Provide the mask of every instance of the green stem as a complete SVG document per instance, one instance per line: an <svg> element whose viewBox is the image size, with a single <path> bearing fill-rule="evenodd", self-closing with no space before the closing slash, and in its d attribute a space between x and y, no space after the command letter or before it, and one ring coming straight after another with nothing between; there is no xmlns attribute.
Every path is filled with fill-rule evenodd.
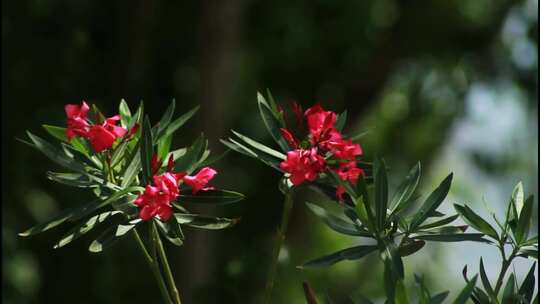
<svg viewBox="0 0 540 304"><path fill-rule="evenodd" d="M503 260L502 264L501 271L497 280L494 291L495 296L497 296L502 286L503 280L508 269L511 264L513 259L514 259L516 254L516 250L513 250L511 254L507 260L504 250L504 244L503 244L498 248L500 249Z"/></svg>
<svg viewBox="0 0 540 304"><path fill-rule="evenodd" d="M133 228L134 233L133 233L139 247L143 253L147 262L151 269L158 284L161 293L164 300L166 304L173 304L168 293L166 285L159 268L159 266L155 257L155 250L153 250L153 259L151 256L145 246L136 229L137 228Z"/></svg>
<svg viewBox="0 0 540 304"><path fill-rule="evenodd" d="M287 228L289 220L290 212L292 208L293 200L293 193L290 189L285 195L284 204L281 223L280 227L277 231L276 236L275 245L273 249L273 253L272 260L270 266L270 271L269 275L267 279L264 298L265 299L264 303L270 303L271 295L274 283L274 280L277 268L278 260L282 245L285 239L285 235Z"/></svg>
<svg viewBox="0 0 540 304"><path fill-rule="evenodd" d="M180 296L175 284L175 281L170 267L168 261L165 251L154 222L152 222L153 231L157 245L158 253L162 262L163 266L165 270L166 278L175 304L181 304Z"/></svg>

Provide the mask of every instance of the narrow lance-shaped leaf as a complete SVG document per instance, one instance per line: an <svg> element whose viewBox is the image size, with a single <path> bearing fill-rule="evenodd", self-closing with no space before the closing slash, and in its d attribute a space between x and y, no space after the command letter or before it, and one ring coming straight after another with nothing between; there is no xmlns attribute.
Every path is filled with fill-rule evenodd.
<svg viewBox="0 0 540 304"><path fill-rule="evenodd" d="M507 210L505 226L505 232L507 232L509 228L515 233L519 216L519 214L524 203L524 195L522 182L519 182L514 188L509 205Z"/></svg>
<svg viewBox="0 0 540 304"><path fill-rule="evenodd" d="M141 161L143 172L142 176L144 185L148 184L152 175L151 162L153 151L151 126L148 117L145 117L140 145L140 153Z"/></svg>
<svg viewBox="0 0 540 304"><path fill-rule="evenodd" d="M130 127L132 116L131 112L127 103L124 99L122 99L119 105L119 113L121 117L121 124L122 126L127 128Z"/></svg>
<svg viewBox="0 0 540 304"><path fill-rule="evenodd" d="M166 163L168 159L166 158L171 146L172 140L172 135L165 135L167 136L163 136L158 140L157 145L157 155L159 159L163 161L163 163Z"/></svg>
<svg viewBox="0 0 540 304"><path fill-rule="evenodd" d="M176 103L175 99L173 99L167 108L163 115L158 124L158 130L156 135L154 139L155 141L159 140L169 125L170 122L174 114L175 107Z"/></svg>
<svg viewBox="0 0 540 304"><path fill-rule="evenodd" d="M177 246L182 246L184 238L184 236L181 228L175 217L176 216L172 216L167 222L163 222L159 220L155 220L160 231L168 241Z"/></svg>
<svg viewBox="0 0 540 304"><path fill-rule="evenodd" d="M27 131L29 137L33 143L31 146L39 150L44 154L50 159L60 165L69 169L82 173L86 173L85 169L83 165L72 158L70 158L61 150L57 148L51 144L37 136Z"/></svg>
<svg viewBox="0 0 540 304"><path fill-rule="evenodd" d="M244 199L246 197L242 194L237 192L227 190L211 189L213 190L200 191L195 194L191 193L187 190L181 193L178 200L180 204L186 203L205 204L228 204L237 202Z"/></svg>
<svg viewBox="0 0 540 304"><path fill-rule="evenodd" d="M447 291L443 292L442 292L436 295L431 298L429 304L442 304L447 297L448 297L449 292Z"/></svg>
<svg viewBox="0 0 540 304"><path fill-rule="evenodd" d="M306 202L306 204L311 211L320 218L322 219L325 224L335 231L343 234L355 236L372 236L369 233L359 230L356 225L337 216L332 214L323 208L311 203Z"/></svg>
<svg viewBox="0 0 540 304"><path fill-rule="evenodd" d="M63 142L67 142L66 129L67 128L61 127L60 127L49 125L45 125L44 123L43 127L49 134Z"/></svg>
<svg viewBox="0 0 540 304"><path fill-rule="evenodd" d="M377 250L377 246L369 245L361 245L341 250L332 254L321 257L307 262L299 268L312 267L323 267L330 266L338 262L345 260L356 260L361 258L367 255L372 252Z"/></svg>
<svg viewBox="0 0 540 304"><path fill-rule="evenodd" d="M375 177L375 194L376 212L376 216L378 231L383 231L385 226L386 220L387 211L388 195L388 185L386 173L386 167L384 161L380 160L377 160L374 165Z"/></svg>
<svg viewBox="0 0 540 304"><path fill-rule="evenodd" d="M518 303L517 299L516 299L515 286L515 277L513 273L511 273L505 286L503 293L502 302L500 303L505 304L507 304Z"/></svg>
<svg viewBox="0 0 540 304"><path fill-rule="evenodd" d="M415 235L411 235L411 238L416 239L428 241L449 242L453 242L470 241L486 243L492 243L488 240L483 238L484 235L479 233L459 233L455 234L429 234Z"/></svg>
<svg viewBox="0 0 540 304"><path fill-rule="evenodd" d="M518 293L522 296L523 296L526 301L525 303L531 303L535 287L535 276L534 271L535 273L536 261L531 267L524 280L523 281Z"/></svg>
<svg viewBox="0 0 540 304"><path fill-rule="evenodd" d="M419 182L421 173L421 166L418 162L410 171L401 184L400 184L391 200L390 206L393 212L399 213L401 211L406 209L411 201L411 198Z"/></svg>
<svg viewBox="0 0 540 304"><path fill-rule="evenodd" d="M532 219L533 210L533 206L534 196L530 195L532 196L528 197L524 203L520 213L517 225L515 232L516 241L520 244L524 242L527 239Z"/></svg>
<svg viewBox="0 0 540 304"><path fill-rule="evenodd" d="M252 139L233 130L231 130L233 134L234 134L249 145L263 152L282 160L286 159L286 156L282 153L264 145Z"/></svg>
<svg viewBox="0 0 540 304"><path fill-rule="evenodd" d="M458 218L459 216L460 215L456 214L433 222L422 225L417 229L421 230L424 230L438 227L446 225L452 222Z"/></svg>
<svg viewBox="0 0 540 304"><path fill-rule="evenodd" d="M94 216L76 226L63 236L61 240L54 245L54 249L62 247L77 239L85 234L97 226L113 216L122 213L119 211L108 211Z"/></svg>
<svg viewBox="0 0 540 304"><path fill-rule="evenodd" d="M233 226L238 223L239 219L235 219L214 217L192 214L175 213L174 216L176 220L179 224L184 225L195 228L211 230L218 230L228 228Z"/></svg>
<svg viewBox="0 0 540 304"><path fill-rule="evenodd" d="M89 247L89 251L95 253L101 252L114 244L134 228L137 225L133 224L124 225L120 225L111 227L104 232L99 238L93 241Z"/></svg>
<svg viewBox="0 0 540 304"><path fill-rule="evenodd" d="M207 143L205 139L203 134L201 134L187 150L185 154L178 158L175 162L174 171L179 172L186 172L190 174L195 170L200 160L204 154L206 149Z"/></svg>
<svg viewBox="0 0 540 304"><path fill-rule="evenodd" d="M277 116L269 105L261 93L257 93L257 97L259 110L261 117L267 129L272 137L280 147L281 147L282 151L287 151L289 148L287 143L279 131L280 128L284 127L277 118Z"/></svg>
<svg viewBox="0 0 540 304"><path fill-rule="evenodd" d="M461 291L458 296L453 302L453 304L465 304L467 301L471 296L474 290L478 276L476 274L467 284Z"/></svg>
<svg viewBox="0 0 540 304"><path fill-rule="evenodd" d="M346 122L347 118L347 112L346 110L337 116L336 122L334 126L338 131L342 132Z"/></svg>
<svg viewBox="0 0 540 304"><path fill-rule="evenodd" d="M494 228L487 222L483 218L478 215L471 209L465 205L462 206L457 204L453 204L455 209L468 224L477 230L497 240L498 240L498 235Z"/></svg>
<svg viewBox="0 0 540 304"><path fill-rule="evenodd" d="M178 118L170 123L164 135L169 135L173 133L178 129L181 127L199 110L200 106L195 107Z"/></svg>
<svg viewBox="0 0 540 304"><path fill-rule="evenodd" d="M395 299L394 303L397 304L407 304L409 303L409 299L407 293L407 291L402 280L398 280L396 287Z"/></svg>
<svg viewBox="0 0 540 304"><path fill-rule="evenodd" d="M486 273L482 258L480 258L480 275L481 281L484 287L484 288L488 295L492 300L496 300L497 296L494 292L494 291L489 281L489 279Z"/></svg>
<svg viewBox="0 0 540 304"><path fill-rule="evenodd" d="M410 226L410 231L415 231L429 216L433 212L438 208L445 198L449 191L451 185L453 174L451 173L445 178L437 188L431 193L413 219Z"/></svg>

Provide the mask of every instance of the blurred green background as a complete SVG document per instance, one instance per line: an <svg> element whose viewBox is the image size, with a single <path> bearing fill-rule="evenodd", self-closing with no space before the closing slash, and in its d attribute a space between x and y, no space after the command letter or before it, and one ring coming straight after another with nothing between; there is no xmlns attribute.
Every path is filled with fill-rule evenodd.
<svg viewBox="0 0 540 304"><path fill-rule="evenodd" d="M423 162L422 194L432 190L451 170L455 173L453 188L443 207L450 211L452 202L466 203L483 215L488 214L484 205L501 214L514 185L522 179L526 193L538 194L538 55L538 1L477 0L473 1L365 0L257 1L241 0L215 1L154 1L24 0L3 2L2 25L2 187L2 300L6 303L160 303L159 291L147 266L130 238L102 254L91 254L86 250L95 232L59 251L51 248L67 228L62 227L25 240L16 234L70 206L88 201L93 194L47 181L44 172L58 168L42 155L17 141L27 128L44 136L40 124L64 125L63 104L85 101L97 104L108 116L115 114L121 97L134 107L142 98L155 122L173 97L182 113L201 103L201 111L174 139L175 146L189 145L202 130L210 139L214 153L224 150L217 139L227 137L231 127L263 142L271 143L257 114L256 92L268 87L283 105L295 99L306 107L318 101L337 112L347 109L350 117L346 129L350 134L370 130L362 143L366 156L383 155L391 168L390 185L392 190L416 161ZM204 212L226 216L242 215L242 223L232 229L218 232L187 231L185 247L167 250L185 303L259 303L270 258L273 234L278 224L283 200L276 186L280 175L255 160L231 153L215 167L220 171L214 184L245 193L248 199L230 208L206 208ZM301 283L307 279L320 295L326 292L342 304L350 293L360 292L376 300L383 296L381 266L375 254L360 262L344 262L327 269L299 270L294 267L305 261L363 241L337 236L307 210L303 202L325 199L306 191L297 196L277 276L273 303L304 303ZM404 259L410 284L413 272L425 274L433 291L456 290L464 284L460 272L465 263L475 273L480 256L485 256L488 275L494 279L499 269L499 257L485 245L466 243L446 245L429 244L417 255ZM520 281L531 261L519 261L514 269Z"/></svg>

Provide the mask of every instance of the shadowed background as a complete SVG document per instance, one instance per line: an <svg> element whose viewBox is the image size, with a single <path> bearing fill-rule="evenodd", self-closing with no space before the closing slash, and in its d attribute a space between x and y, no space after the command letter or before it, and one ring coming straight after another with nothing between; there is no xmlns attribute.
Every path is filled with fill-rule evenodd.
<svg viewBox="0 0 540 304"><path fill-rule="evenodd" d="M43 156L14 139L24 137L26 128L44 136L41 124L64 125L63 104L86 101L97 104L108 116L115 114L121 97L134 108L142 98L155 123L172 98L176 98L178 115L201 103L201 112L173 138L175 147L189 145L201 131L207 135L214 154L224 150L217 139L227 137L231 127L268 144L271 140L258 116L255 92L270 88L278 101L286 107L294 99L307 107L316 102L338 112L349 110L346 134L369 130L362 143L366 156L383 155L390 168L391 192L415 161L422 161L421 193L428 193L450 172L454 171L454 184L443 208L452 213L451 203L466 203L485 216L487 206L500 215L516 182L523 180L526 193L538 193L537 105L538 89L538 0L510 1L398 1L394 0L342 1L266 1L240 0L218 1L96 1L26 0L3 2L2 51L2 188L2 300L6 303L160 303L159 291L147 266L129 238L102 254L90 254L86 249L97 233L93 233L58 251L51 248L67 228L61 227L29 239L20 239L16 233L50 217L62 209L91 200L92 193L59 185L47 180L44 172L58 168ZM281 214L282 198L276 186L280 175L255 160L231 153L215 166L220 173L213 184L245 193L248 199L235 206L204 209L208 213L225 216L242 216L242 222L233 229L216 232L187 230L184 248L169 247L168 252L184 303L257 303L264 286L273 238ZM348 303L345 297L357 291L376 300L383 297L382 268L375 254L359 262L345 262L326 269L299 270L294 267L313 258L353 245L357 241L334 234L307 210L303 202L325 199L304 191L297 196L276 279L273 303L303 303L301 282L307 280L319 294L328 293L339 303ZM485 257L489 277L497 276L500 262L485 244L463 243L447 245L429 244L417 255L405 258L407 279L411 284L413 272L425 274L433 291L456 290L464 284L460 272L465 263L476 273L480 255ZM520 261L514 269L520 282L531 262ZM536 216L533 231L538 232Z"/></svg>

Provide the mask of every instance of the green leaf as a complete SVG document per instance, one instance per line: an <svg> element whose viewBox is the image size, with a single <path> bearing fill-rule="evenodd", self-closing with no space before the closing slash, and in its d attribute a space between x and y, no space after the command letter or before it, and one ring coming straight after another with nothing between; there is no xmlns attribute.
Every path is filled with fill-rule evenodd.
<svg viewBox="0 0 540 304"><path fill-rule="evenodd" d="M323 220L324 223L333 230L346 235L371 237L371 234L370 234L357 228L357 226L353 223L345 220L331 213L317 205L306 202L307 207L316 215Z"/></svg>
<svg viewBox="0 0 540 304"><path fill-rule="evenodd" d="M178 129L184 125L195 113L199 110L200 106L197 106L192 109L181 116L169 124L164 134L166 136L172 134Z"/></svg>
<svg viewBox="0 0 540 304"><path fill-rule="evenodd" d="M455 209L468 224L480 232L489 236L497 240L499 239L498 235L494 228L487 222L466 205L461 206L457 204L453 204Z"/></svg>
<svg viewBox="0 0 540 304"><path fill-rule="evenodd" d="M378 231L383 231L385 227L386 223L387 208L388 200L388 185L386 173L386 166L383 160L376 160L374 165L375 179L375 195L376 211L376 215L377 225Z"/></svg>
<svg viewBox="0 0 540 304"><path fill-rule="evenodd" d="M394 303L397 304L408 304L409 302L409 300L406 289L404 285L402 280L398 280L397 282L395 295L395 299Z"/></svg>
<svg viewBox="0 0 540 304"><path fill-rule="evenodd" d="M179 224L184 225L195 228L211 230L218 230L228 228L233 226L239 222L239 219L235 219L215 217L206 216L194 214L175 213L174 216Z"/></svg>
<svg viewBox="0 0 540 304"><path fill-rule="evenodd" d="M411 255L415 253L421 249L425 246L425 241L421 240L412 240L408 239L400 245L399 250L399 252L402 257L405 256Z"/></svg>
<svg viewBox="0 0 540 304"><path fill-rule="evenodd" d="M511 304L518 303L515 292L515 278L513 273L511 273L509 277L503 292L502 304Z"/></svg>
<svg viewBox="0 0 540 304"><path fill-rule="evenodd" d="M329 255L306 262L301 268L310 267L323 267L330 266L338 262L345 260L356 260L361 258L367 255L372 252L377 250L377 246L371 245L361 245L341 250Z"/></svg>
<svg viewBox="0 0 540 304"><path fill-rule="evenodd" d="M190 175L197 167L206 150L207 142L204 137L202 133L187 150L185 154L178 158L175 162L174 171L179 172L186 172Z"/></svg>
<svg viewBox="0 0 540 304"><path fill-rule="evenodd" d="M92 187L97 187L96 181L89 179L87 175L76 173L67 173L47 172L47 177L51 180L70 186L85 188Z"/></svg>
<svg viewBox="0 0 540 304"><path fill-rule="evenodd" d="M207 204L228 204L237 202L242 200L246 197L243 194L233 191L213 189L214 190L200 191L195 194L190 193L185 191L179 195L178 202L180 204L186 203Z"/></svg>
<svg viewBox="0 0 540 304"><path fill-rule="evenodd" d="M440 220L435 221L431 223L425 224L419 227L418 229L421 230L425 230L442 226L446 225L452 222L460 216L457 214L455 215L444 218Z"/></svg>
<svg viewBox="0 0 540 304"><path fill-rule="evenodd" d="M490 298L493 300L496 300L497 297L490 283L484 267L483 260L484 259L480 258L480 277L485 290ZM493 303L497 303L497 301L493 301L495 302Z"/></svg>
<svg viewBox="0 0 540 304"><path fill-rule="evenodd" d="M51 160L64 167L79 172L86 174L85 167L79 162L69 157L61 150L44 140L39 137L34 135L28 131L27 132L28 136L33 143L31 146L37 149L47 156Z"/></svg>
<svg viewBox="0 0 540 304"><path fill-rule="evenodd" d="M368 131L363 131L355 135L351 136L351 140L354 142L356 142L360 139L368 134L374 130L366 130Z"/></svg>
<svg viewBox="0 0 540 304"><path fill-rule="evenodd" d="M155 220L159 229L162 234L168 241L177 246L182 246L183 242L185 238L182 231L180 224L173 215L168 221L164 222L159 220Z"/></svg>
<svg viewBox="0 0 540 304"><path fill-rule="evenodd" d="M440 304L444 302L444 301L447 297L449 293L447 290L436 295L431 298L429 304Z"/></svg>
<svg viewBox="0 0 540 304"><path fill-rule="evenodd" d="M59 242L55 244L53 248L57 249L66 245L82 236L88 232L101 223L102 223L113 216L122 213L119 211L108 211L94 216L74 227L69 232L65 234Z"/></svg>
<svg viewBox="0 0 540 304"><path fill-rule="evenodd" d="M140 150L137 150L126 168L123 176L121 185L123 188L128 186L134 181L138 174L140 169L141 169L141 155Z"/></svg>
<svg viewBox="0 0 540 304"><path fill-rule="evenodd" d="M414 275L415 281L418 287L417 290L417 295L418 303L421 304L429 304L431 299L431 296L429 291L425 285L424 278L424 276L420 277L415 274Z"/></svg>
<svg viewBox="0 0 540 304"><path fill-rule="evenodd" d="M421 166L419 161L410 171L407 175L404 180L399 186L396 191L396 192L392 198L390 205L393 213L398 213L407 209L407 208L413 200L411 198L419 182L421 173Z"/></svg>
<svg viewBox="0 0 540 304"><path fill-rule="evenodd" d="M121 124L122 126L127 128L130 127L130 124L132 116L131 112L127 103L124 99L122 99L119 105L119 112L121 119Z"/></svg>
<svg viewBox="0 0 540 304"><path fill-rule="evenodd" d="M257 93L258 104L260 115L268 131L277 144L281 147L282 151L288 151L289 149L288 145L284 138L281 135L279 131L280 128L284 127L277 118L277 115L268 104L261 93Z"/></svg>
<svg viewBox="0 0 540 304"><path fill-rule="evenodd" d="M486 243L492 243L488 240L483 238L484 234L476 233L467 233L469 234L461 233L455 234L434 234L414 235L410 238L429 241L448 242L453 242L470 241Z"/></svg>
<svg viewBox="0 0 540 304"><path fill-rule="evenodd" d="M93 241L89 247L89 251L95 253L101 252L106 249L110 247L114 244L134 228L137 225L133 224L123 225L122 224L115 227L111 227L104 232L99 238Z"/></svg>
<svg viewBox="0 0 540 304"><path fill-rule="evenodd" d="M527 198L522 207L519 216L519 218L516 229L514 234L518 245L522 243L527 239L532 219L533 209L534 196L531 195Z"/></svg>
<svg viewBox="0 0 540 304"><path fill-rule="evenodd" d="M536 263L535 261L530 269L520 287L518 293L527 301L524 303L531 303L535 287L535 276L534 272L535 272Z"/></svg>
<svg viewBox="0 0 540 304"><path fill-rule="evenodd" d="M158 124L158 130L156 134L157 134L155 140L158 140L163 134L161 133L165 132L166 128L168 127L171 120L174 114L175 106L176 102L174 98L171 102L163 115Z"/></svg>
<svg viewBox="0 0 540 304"><path fill-rule="evenodd" d="M429 196L414 217L411 223L410 228L411 231L415 231L429 216L433 212L438 208L445 198L449 191L451 184L453 175L451 172L441 183Z"/></svg>
<svg viewBox="0 0 540 304"><path fill-rule="evenodd" d="M157 155L159 159L163 161L163 164L166 164L168 160L167 156L169 152L172 140L172 135L166 135L168 136L163 136L158 140L157 145Z"/></svg>
<svg viewBox="0 0 540 304"><path fill-rule="evenodd" d="M510 203L507 210L507 217L505 225L505 233L509 226L514 234L517 226L519 215L524 203L524 195L522 182L519 182L515 187L512 194Z"/></svg>
<svg viewBox="0 0 540 304"><path fill-rule="evenodd" d="M199 164L200 167L204 167L209 166L222 159L231 151L229 150L225 150L224 152L217 155L211 156Z"/></svg>
<svg viewBox="0 0 540 304"><path fill-rule="evenodd" d="M522 247L518 252L518 256L524 257L531 258L538 260L538 248L536 247Z"/></svg>
<svg viewBox="0 0 540 304"><path fill-rule="evenodd" d="M342 132L346 122L347 118L347 112L346 110L337 116L336 122L334 126L338 131Z"/></svg>
<svg viewBox="0 0 540 304"><path fill-rule="evenodd" d="M142 137L140 143L140 153L143 175L142 173L143 182L143 186L149 183L152 176L151 161L153 153L152 136L151 127L150 122L148 116L146 116L144 122L142 130Z"/></svg>
<svg viewBox="0 0 540 304"><path fill-rule="evenodd" d="M267 165L281 172L279 165L279 160L261 153L257 153L238 142L233 139L229 138L229 141L224 140L220 140L224 145L233 150L247 156L258 159Z"/></svg>
<svg viewBox="0 0 540 304"><path fill-rule="evenodd" d="M116 192L107 199L103 200L95 200L90 203L63 210L60 214L45 222L35 226L19 234L21 236L28 236L43 232L55 227L67 221L73 221L79 219L104 206L118 199L131 192L138 191L142 191L145 189L141 187L131 187L126 189Z"/></svg>
<svg viewBox="0 0 540 304"><path fill-rule="evenodd" d="M252 147L258 150L275 157L279 159L284 160L286 159L286 156L282 153L275 150L245 136L233 130L231 130L233 134L234 134L239 138Z"/></svg>
<svg viewBox="0 0 540 304"><path fill-rule="evenodd" d="M44 123L43 127L49 134L58 139L64 142L67 142L66 129L66 128L48 125L45 125Z"/></svg>
<svg viewBox="0 0 540 304"><path fill-rule="evenodd" d="M100 204L102 200L96 200L87 204L70 208L64 210L56 216L21 233L18 235L24 237L34 235L46 231L55 227L63 223L81 213L86 214L96 209Z"/></svg>
<svg viewBox="0 0 540 304"><path fill-rule="evenodd" d="M461 291L458 296L453 302L453 304L465 304L467 301L471 296L474 290L478 275L475 275L467 284Z"/></svg>

